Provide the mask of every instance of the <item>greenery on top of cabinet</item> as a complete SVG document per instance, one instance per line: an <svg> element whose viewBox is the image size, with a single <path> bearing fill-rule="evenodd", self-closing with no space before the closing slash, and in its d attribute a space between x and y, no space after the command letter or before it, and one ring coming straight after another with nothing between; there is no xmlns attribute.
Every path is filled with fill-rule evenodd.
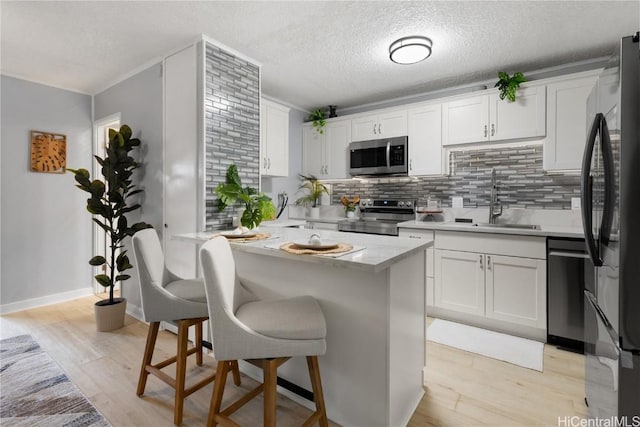
<svg viewBox="0 0 640 427"><path fill-rule="evenodd" d="M499 79L494 87L498 87L500 91L500 98L502 101L506 97L510 102L514 102L516 98L516 92L522 82L523 83L527 81L522 72L516 72L510 77L508 73L501 71L498 74Z"/></svg>

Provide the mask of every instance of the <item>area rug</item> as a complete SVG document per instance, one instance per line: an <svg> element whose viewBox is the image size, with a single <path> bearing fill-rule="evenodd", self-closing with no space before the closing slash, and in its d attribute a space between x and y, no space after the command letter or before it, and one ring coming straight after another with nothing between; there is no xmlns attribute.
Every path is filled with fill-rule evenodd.
<svg viewBox="0 0 640 427"><path fill-rule="evenodd" d="M37 342L28 334L0 340L0 425L13 427L22 426L65 426L74 427L89 426L94 427L111 426L108 422L69 379L51 357L41 349Z"/></svg>
<svg viewBox="0 0 640 427"><path fill-rule="evenodd" d="M542 372L543 368L543 356L544 344L540 342L474 327L439 319L435 319L427 329L427 340L514 364L520 366Z"/></svg>

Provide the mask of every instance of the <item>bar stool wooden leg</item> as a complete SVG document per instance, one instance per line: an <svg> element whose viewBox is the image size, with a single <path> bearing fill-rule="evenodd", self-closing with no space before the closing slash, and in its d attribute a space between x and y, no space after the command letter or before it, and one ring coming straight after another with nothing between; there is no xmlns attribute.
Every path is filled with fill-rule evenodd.
<svg viewBox="0 0 640 427"><path fill-rule="evenodd" d="M147 337L143 359L141 368L137 390L137 395L140 396L144 393L148 376L147 366L151 364L152 359L154 350L159 328L159 321L150 323Z"/></svg>
<svg viewBox="0 0 640 427"><path fill-rule="evenodd" d="M263 359L264 391L264 427L275 427L276 423L276 395L277 397L276 389L277 373L278 359Z"/></svg>
<svg viewBox="0 0 640 427"><path fill-rule="evenodd" d="M207 423L207 427L215 427L217 424L216 417L219 413L221 408L221 404L225 386L227 375L230 365L228 361L219 361L217 365L216 374L216 379L214 383L214 389L212 394L209 413Z"/></svg>
<svg viewBox="0 0 640 427"><path fill-rule="evenodd" d="M328 427L328 420L326 415L326 411L322 387L318 361L317 356L306 356L307 362L314 397L314 401L316 405L316 411L319 415L318 423L322 427Z"/></svg>
<svg viewBox="0 0 640 427"><path fill-rule="evenodd" d="M203 363L203 352L202 348L203 332L203 322L201 321L195 324L195 345L197 350L196 353L196 364L200 367Z"/></svg>
<svg viewBox="0 0 640 427"><path fill-rule="evenodd" d="M178 323L178 335L176 367L175 388L174 425L181 425L183 414L183 406L184 400L186 368L187 350L189 322L181 319Z"/></svg>
<svg viewBox="0 0 640 427"><path fill-rule="evenodd" d="M231 368L233 376L234 383L237 387L241 385L241 381L239 369L238 362L237 360L233 360L231 363Z"/></svg>

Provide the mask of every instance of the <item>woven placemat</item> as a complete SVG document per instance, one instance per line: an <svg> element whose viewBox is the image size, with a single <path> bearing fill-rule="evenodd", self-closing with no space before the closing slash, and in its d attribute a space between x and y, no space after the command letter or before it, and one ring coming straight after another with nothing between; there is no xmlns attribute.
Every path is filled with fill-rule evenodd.
<svg viewBox="0 0 640 427"><path fill-rule="evenodd" d="M210 239L218 236L222 236L226 238L230 242L240 243L256 241L268 239L270 236L271 238L271 233L266 232L264 233L258 233L254 236L245 238L229 238L229 237L219 233L211 236Z"/></svg>
<svg viewBox="0 0 640 427"><path fill-rule="evenodd" d="M354 248L351 244L345 243L338 243L338 247L331 249L321 250L323 249L307 249L299 248L294 242L288 242L281 245L280 249L293 254L332 254L346 252L350 251Z"/></svg>

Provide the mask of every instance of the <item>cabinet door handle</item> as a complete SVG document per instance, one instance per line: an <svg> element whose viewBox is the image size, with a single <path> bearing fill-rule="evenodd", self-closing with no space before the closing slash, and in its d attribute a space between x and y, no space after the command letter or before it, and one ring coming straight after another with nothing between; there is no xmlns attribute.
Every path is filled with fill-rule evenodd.
<svg viewBox="0 0 640 427"><path fill-rule="evenodd" d="M483 255L479 255L479 264L481 269L483 269L484 268L483 263Z"/></svg>
<svg viewBox="0 0 640 427"><path fill-rule="evenodd" d="M373 130L374 134L377 134L376 129L376 125L374 122L373 126Z"/></svg>
<svg viewBox="0 0 640 427"><path fill-rule="evenodd" d="M491 270L491 256L487 256L487 266L488 270Z"/></svg>
<svg viewBox="0 0 640 427"><path fill-rule="evenodd" d="M267 167L267 159L266 157L262 160L264 160L263 163L263 168L266 169Z"/></svg>
<svg viewBox="0 0 640 427"><path fill-rule="evenodd" d="M484 125L484 137L487 137L488 132L488 128L487 125Z"/></svg>
<svg viewBox="0 0 640 427"><path fill-rule="evenodd" d="M381 124L378 124L378 134L381 134L382 133L381 128Z"/></svg>
<svg viewBox="0 0 640 427"><path fill-rule="evenodd" d="M409 170L412 170L412 159L410 159L409 162Z"/></svg>
<svg viewBox="0 0 640 427"><path fill-rule="evenodd" d="M269 159L268 157L268 162L267 169L270 169L271 165L270 157Z"/></svg>
<svg viewBox="0 0 640 427"><path fill-rule="evenodd" d="M495 134L495 125L493 124L491 124L491 136L494 136Z"/></svg>

